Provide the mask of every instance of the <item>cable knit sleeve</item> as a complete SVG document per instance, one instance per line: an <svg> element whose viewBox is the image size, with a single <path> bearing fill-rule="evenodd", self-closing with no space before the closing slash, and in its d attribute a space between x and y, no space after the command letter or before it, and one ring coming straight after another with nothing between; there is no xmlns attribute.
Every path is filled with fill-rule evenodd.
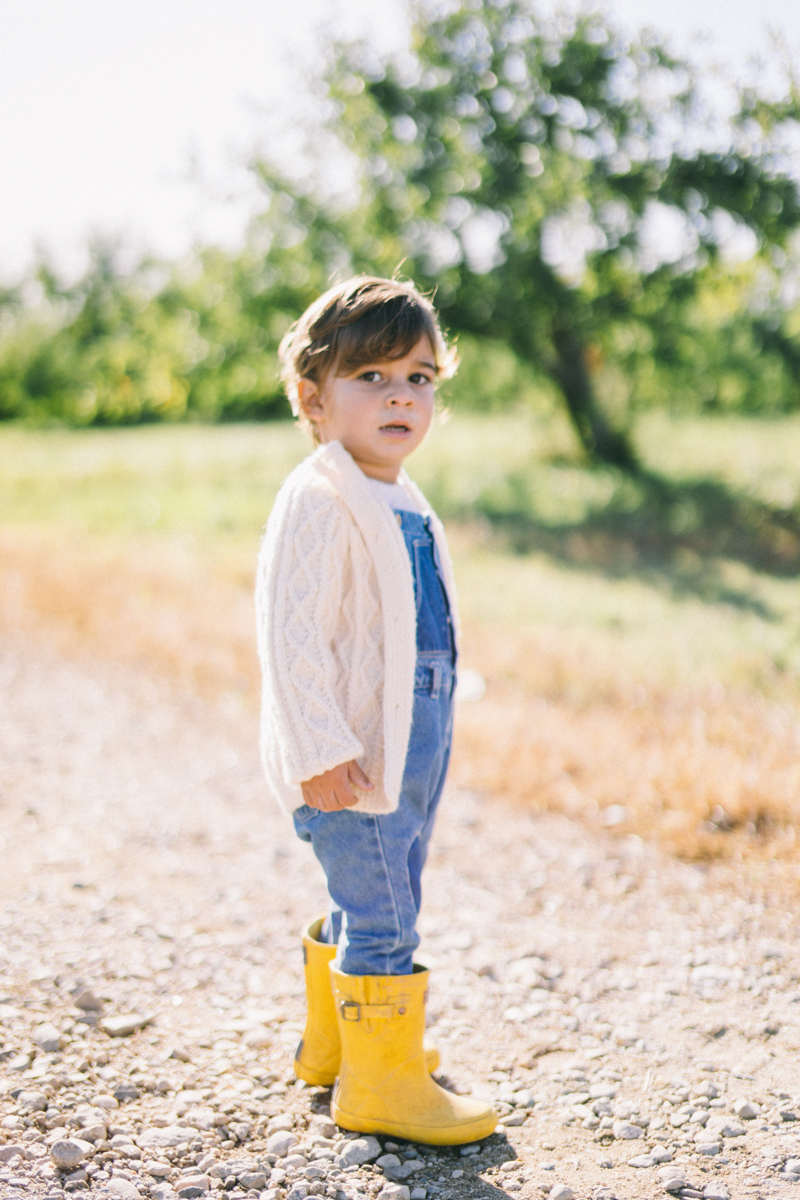
<svg viewBox="0 0 800 1200"><path fill-rule="evenodd" d="M259 561L256 597L259 651L263 675L262 728L262 755L267 773L279 771L283 785L297 785L333 767L363 755L363 745L350 728L337 698L337 665L332 645L341 609L348 543L347 514L330 488L303 485L290 477L277 499L267 527Z"/></svg>

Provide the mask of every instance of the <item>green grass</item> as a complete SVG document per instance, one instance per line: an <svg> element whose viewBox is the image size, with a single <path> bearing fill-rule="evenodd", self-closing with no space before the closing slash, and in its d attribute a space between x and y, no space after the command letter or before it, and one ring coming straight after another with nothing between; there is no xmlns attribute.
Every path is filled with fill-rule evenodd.
<svg viewBox="0 0 800 1200"><path fill-rule="evenodd" d="M800 416L758 420L733 417L696 419L672 419L660 413L652 413L641 419L636 429L636 440L641 454L652 469L676 480L708 477L783 511L795 510L800 502Z"/></svg>
<svg viewBox="0 0 800 1200"><path fill-rule="evenodd" d="M30 431L17 427L0 428L0 508L4 523L57 525L104 538L125 538L135 534L158 538L179 536L208 547L243 542L255 545L280 483L309 450L304 437L292 423L257 425L154 425L123 430Z"/></svg>
<svg viewBox="0 0 800 1200"><path fill-rule="evenodd" d="M452 522L465 616L488 626L561 630L612 659L635 679L680 682L710 678L766 689L786 687L800 670L800 611L797 498L800 493L800 418L766 421L646 418L635 433L647 471L636 481L609 470L589 470L565 456L570 444L563 427L521 413L503 416L458 415L437 429L408 465L439 511ZM124 430L34 431L12 426L0 427L0 510L4 525L60 527L104 542L179 543L202 554L250 563L279 483L310 447L292 424L230 426L151 426Z"/></svg>

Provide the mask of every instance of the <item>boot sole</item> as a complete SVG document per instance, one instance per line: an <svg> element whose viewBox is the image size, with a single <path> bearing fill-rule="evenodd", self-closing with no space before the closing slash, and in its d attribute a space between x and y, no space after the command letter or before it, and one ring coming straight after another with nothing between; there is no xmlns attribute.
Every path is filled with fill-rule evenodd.
<svg viewBox="0 0 800 1200"><path fill-rule="evenodd" d="M495 1130L499 1118L493 1112L467 1123L449 1127L445 1126L437 1129L411 1123L397 1123L354 1116L342 1110L335 1103L331 1105L331 1118L335 1124L349 1131L371 1134L380 1133L425 1145L459 1145L479 1141L488 1136Z"/></svg>

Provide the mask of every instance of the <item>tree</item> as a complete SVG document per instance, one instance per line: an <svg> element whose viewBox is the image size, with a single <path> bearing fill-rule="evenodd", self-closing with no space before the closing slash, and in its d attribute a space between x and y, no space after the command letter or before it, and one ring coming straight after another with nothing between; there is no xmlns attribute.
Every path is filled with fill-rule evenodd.
<svg viewBox="0 0 800 1200"><path fill-rule="evenodd" d="M168 265L145 262L128 271L120 270L114 248L97 243L91 249L89 267L78 281L65 285L45 263L36 272L40 298L26 307L14 291L0 297L0 307L10 314L0 335L0 418L21 418L36 422L58 421L73 425L113 425L156 421L261 419L288 415L289 409L278 379L277 348L282 335L299 312L325 284L325 276L317 276L302 289L282 281L279 270L282 252L275 246L269 263L258 246L232 256L215 249L200 250L185 263Z"/></svg>
<svg viewBox="0 0 800 1200"><path fill-rule="evenodd" d="M690 67L672 56L654 37L628 42L596 14L540 22L525 0L465 0L442 16L416 10L413 55L376 64L362 45L336 46L326 80L332 106L329 126L349 152L358 183L358 200L338 209L260 164L276 204L307 233L306 259L327 243L322 261L346 260L350 268L391 272L403 261L404 270L432 289L451 329L507 340L520 358L545 372L558 387L587 455L630 470L637 464L623 423L614 424L596 395L595 370L600 362L631 360L618 346L644 344L644 353L668 367L682 358L675 348L695 336L698 294L718 266L725 237L749 238L765 263L800 223L800 201L780 141L787 127L800 117L800 99L790 83L784 101L769 103L750 90L737 95L737 111L723 129L715 128ZM773 333L768 345L797 371L796 343Z"/></svg>

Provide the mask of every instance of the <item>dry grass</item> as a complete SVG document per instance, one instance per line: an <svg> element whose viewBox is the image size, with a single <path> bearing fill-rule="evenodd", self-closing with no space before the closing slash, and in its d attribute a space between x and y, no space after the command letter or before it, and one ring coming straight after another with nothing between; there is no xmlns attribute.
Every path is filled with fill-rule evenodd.
<svg viewBox="0 0 800 1200"><path fill-rule="evenodd" d="M800 861L793 831L800 812L800 694L796 675L798 599L795 578L769 577L739 563L718 563L719 578L738 600L678 593L669 580L616 575L556 562L550 557L508 555L480 524L451 527L466 619L462 662L484 673L488 686L484 700L459 706L454 776L464 786L603 824L622 834L654 838L684 858ZM303 447L288 430L275 434L276 453L264 467L270 433L147 431L128 435L57 435L65 452L36 465L42 436L15 432L15 471L2 472L17 498L5 508L18 521L0 528L0 626L55 640L66 652L131 663L184 689L255 711L258 693L251 582L260 525L279 477ZM142 496L156 496L161 516L154 529Z"/></svg>
<svg viewBox="0 0 800 1200"><path fill-rule="evenodd" d="M112 661L135 665L182 688L209 697L249 697L254 706L258 692L258 666L255 652L251 570L238 571L232 562L225 568L189 553L185 547L131 544L115 549L74 533L8 527L0 529L0 627L50 639L66 654L90 654Z"/></svg>
<svg viewBox="0 0 800 1200"><path fill-rule="evenodd" d="M462 786L605 824L610 814L618 832L656 839L682 857L702 859L736 856L799 858L793 834L800 806L800 721L795 706L713 681L703 686L643 687L607 648L556 630L497 629L468 620L464 640L464 660L485 674L489 689L480 703L460 705L453 771ZM258 695L258 668L254 648L252 590L249 564L229 562L226 568L172 548L137 545L114 551L83 538L43 531L5 529L0 534L0 609L3 626L55 639L62 651L133 664L186 690L254 710Z"/></svg>
<svg viewBox="0 0 800 1200"><path fill-rule="evenodd" d="M610 682L603 658L578 653L568 640L519 632L511 637L472 627L467 638L471 661L484 669L488 680L487 698L479 704L461 706L453 767L460 784L535 806L593 820L624 834L657 840L681 857L704 860L741 854L798 859L794 828L800 814L800 722L797 711L755 694L716 683L705 687L633 688L627 675ZM535 690L501 670L504 658L535 664ZM575 698L570 682L578 674L582 680L583 698Z"/></svg>

